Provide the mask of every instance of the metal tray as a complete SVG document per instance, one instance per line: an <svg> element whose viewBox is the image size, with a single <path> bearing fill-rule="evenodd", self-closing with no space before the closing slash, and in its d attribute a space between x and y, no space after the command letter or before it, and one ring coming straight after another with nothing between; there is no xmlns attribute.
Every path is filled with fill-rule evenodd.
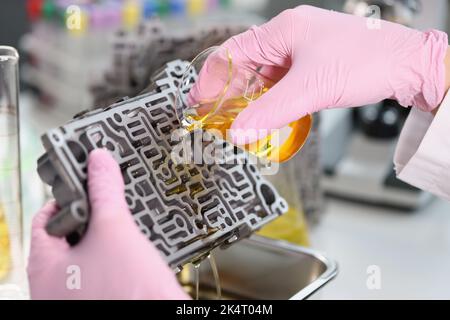
<svg viewBox="0 0 450 320"><path fill-rule="evenodd" d="M307 298L331 281L338 274L338 267L336 262L315 251L280 241L273 240L253 235L250 239L243 240L226 250L216 250L213 255L217 263L222 291L222 299L245 300L302 300ZM217 299L216 288L212 271L209 263L205 261L199 266L199 299ZM180 282L188 293L192 296L196 296L195 281L196 277L194 267L190 265L181 271L178 276Z"/></svg>

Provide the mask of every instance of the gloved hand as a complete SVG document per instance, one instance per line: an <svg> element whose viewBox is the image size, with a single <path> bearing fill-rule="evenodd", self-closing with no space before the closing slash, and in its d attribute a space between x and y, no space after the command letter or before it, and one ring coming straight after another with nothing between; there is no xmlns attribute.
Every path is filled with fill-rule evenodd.
<svg viewBox="0 0 450 320"><path fill-rule="evenodd" d="M354 107L375 103L388 98L397 100L403 106L414 106L426 111L430 111L437 107L442 100L445 92L445 66L444 61L448 46L448 39L445 33L434 30L421 32L396 24L380 20L379 28L368 19L304 5L285 11L267 23L259 27L255 27L226 41L223 45L231 53L234 63L254 68L263 67L262 73L278 82L275 86L241 112L233 124L231 133L245 130L278 129L304 116L324 109L342 107ZM206 83L213 87L214 79L208 79L206 71L201 77L202 89L195 88L194 92L207 91ZM233 136L234 141L242 137Z"/></svg>
<svg viewBox="0 0 450 320"><path fill-rule="evenodd" d="M32 299L187 299L188 297L178 284L172 271L164 261L155 247L138 229L127 206L124 195L124 185L118 165L106 150L95 150L89 155L88 170L88 188L91 211L90 225L85 236L77 246L71 247L62 239L49 236L44 229L48 219L59 210L54 202L49 203L37 213L33 221L31 246L28 267L28 275Z"/></svg>

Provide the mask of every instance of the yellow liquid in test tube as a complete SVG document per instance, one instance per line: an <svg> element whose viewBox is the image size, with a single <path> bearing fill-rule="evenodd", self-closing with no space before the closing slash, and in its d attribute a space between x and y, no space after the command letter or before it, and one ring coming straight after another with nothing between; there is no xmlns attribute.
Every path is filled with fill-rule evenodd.
<svg viewBox="0 0 450 320"><path fill-rule="evenodd" d="M5 215L2 208L0 206L0 281L2 280L7 276L11 266L11 261L10 244L8 227Z"/></svg>
<svg viewBox="0 0 450 320"><path fill-rule="evenodd" d="M139 23L141 15L139 3L137 1L133 0L126 0L123 6L123 11L122 16L123 24L125 28L132 29L136 27Z"/></svg>
<svg viewBox="0 0 450 320"><path fill-rule="evenodd" d="M285 162L292 158L302 147L306 141L310 131L312 123L312 116L307 116L290 124L286 127L279 130L275 133L261 139L254 143L245 145L244 148L249 152L259 157L263 157L270 161L277 162ZM185 128L189 131L197 129L211 130L213 129L219 131L224 139L227 137L227 130L229 129L239 113L243 111L248 105L250 100L244 97L239 97L225 101L221 107L214 112L211 112L211 105L217 102L200 104L192 109L196 111L196 115L185 114L185 117L190 125ZM269 89L265 88L262 95ZM253 97L254 100L259 97Z"/></svg>
<svg viewBox="0 0 450 320"><path fill-rule="evenodd" d="M66 17L65 22L68 33L74 36L81 36L85 35L89 27L89 18L85 11L80 10L80 12L73 12L69 14L66 14Z"/></svg>
<svg viewBox="0 0 450 320"><path fill-rule="evenodd" d="M302 212L294 208L290 208L287 213L270 223L261 229L257 234L268 238L287 241L291 243L306 247L310 245L307 225Z"/></svg>
<svg viewBox="0 0 450 320"><path fill-rule="evenodd" d="M207 8L207 0L188 0L187 5L187 10L190 16L197 16L205 13Z"/></svg>

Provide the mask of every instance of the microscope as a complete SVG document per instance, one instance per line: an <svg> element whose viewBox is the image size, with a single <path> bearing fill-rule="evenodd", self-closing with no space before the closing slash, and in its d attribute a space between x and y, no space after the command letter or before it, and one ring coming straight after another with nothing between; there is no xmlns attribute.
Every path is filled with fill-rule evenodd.
<svg viewBox="0 0 450 320"><path fill-rule="evenodd" d="M323 187L326 194L347 200L408 210L413 210L424 205L432 199L430 195L407 184L397 179L394 171L393 158L396 144L403 125L409 113L409 109L401 107L396 101L386 100L374 105L363 106L354 110L331 110L322 114L321 131L322 164L324 171ZM419 29L435 28L445 30L448 10L448 3L444 0L421 1L417 0L347 0L343 7L345 12L357 15L382 19L402 24Z"/></svg>

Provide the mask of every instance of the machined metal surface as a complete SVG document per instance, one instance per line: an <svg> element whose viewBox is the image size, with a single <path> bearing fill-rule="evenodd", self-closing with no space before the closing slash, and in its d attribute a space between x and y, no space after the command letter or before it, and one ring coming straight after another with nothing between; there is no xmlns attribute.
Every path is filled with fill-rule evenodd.
<svg viewBox="0 0 450 320"><path fill-rule="evenodd" d="M244 240L227 250L215 251L213 254L217 264L222 292L222 299L267 300L302 300L308 298L333 279L338 274L338 268L336 262L315 251L280 241L273 240L257 236L253 236L249 239ZM216 286L210 264L203 262L199 268L199 299L217 299ZM195 297L196 276L194 267L190 266L182 271L178 276L180 282L188 293Z"/></svg>
<svg viewBox="0 0 450 320"><path fill-rule="evenodd" d="M43 181L52 186L53 194L62 210L48 223L47 230L51 235L68 236L69 242L77 242L85 232L89 217L88 195L86 189L87 153L96 148L107 148L118 162L124 178L126 200L139 228L159 249L173 269L202 258L217 246L226 246L249 235L288 210L288 205L278 194L274 187L261 176L244 151L203 132L195 132L184 140L194 152L189 153L188 161L177 163L172 155L179 153L180 142L172 140L172 132L179 127L174 108L174 101L179 82L187 66L187 62L176 60L169 63L155 76L149 93L117 103L104 109L98 109L79 116L62 126L50 131L41 138L47 152L38 160L38 171ZM198 161L198 155L203 157L211 147L223 155L227 161ZM193 73L193 84L196 77Z"/></svg>
<svg viewBox="0 0 450 320"><path fill-rule="evenodd" d="M119 97L127 95L133 96L145 89L148 84L149 75L152 74L166 62L176 58L190 61L200 52L209 47L219 45L230 37L246 30L251 26L260 24L265 21L259 17L245 13L221 16L213 16L205 20L200 19L195 25L175 24L168 24L158 19L152 19L143 23L136 30L122 30L115 35L112 48L113 54L113 61L102 79L92 86L92 92L95 97L95 106L106 106ZM313 127L307 142L300 153L285 165L291 167L297 182L296 190L302 203L305 214L311 224L319 222L322 209L322 189L320 184L321 168L319 158L319 140L318 123L319 115L315 115Z"/></svg>

